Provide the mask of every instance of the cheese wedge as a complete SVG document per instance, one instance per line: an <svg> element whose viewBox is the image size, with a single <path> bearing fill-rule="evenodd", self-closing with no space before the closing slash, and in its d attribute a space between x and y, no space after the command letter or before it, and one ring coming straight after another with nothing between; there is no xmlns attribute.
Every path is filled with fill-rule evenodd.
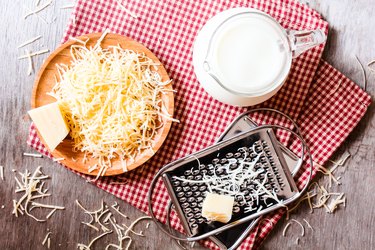
<svg viewBox="0 0 375 250"><path fill-rule="evenodd" d="M204 201L203 200L202 211L202 216L206 218L207 220L212 221L218 221L223 223L227 223L231 219L234 201L234 197L229 196L225 195L221 195L212 193L208 193Z"/></svg>
<svg viewBox="0 0 375 250"><path fill-rule="evenodd" d="M38 130L46 145L51 152L55 149L68 134L69 133L69 129L57 102L56 102L28 111L28 113L36 126Z"/></svg>

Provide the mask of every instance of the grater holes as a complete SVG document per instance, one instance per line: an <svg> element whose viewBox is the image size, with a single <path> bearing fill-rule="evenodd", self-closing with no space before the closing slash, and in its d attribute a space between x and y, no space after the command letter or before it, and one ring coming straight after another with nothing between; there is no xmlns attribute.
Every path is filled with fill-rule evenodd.
<svg viewBox="0 0 375 250"><path fill-rule="evenodd" d="M219 160L221 159L215 158L212 160L212 164L216 165L217 164L221 161Z"/></svg>
<svg viewBox="0 0 375 250"><path fill-rule="evenodd" d="M198 185L193 185L195 186L191 186L191 191L195 192L196 191L200 188L199 187Z"/></svg>
<svg viewBox="0 0 375 250"><path fill-rule="evenodd" d="M185 215L189 218L191 218L195 215L191 212L189 213L188 213Z"/></svg>
<svg viewBox="0 0 375 250"><path fill-rule="evenodd" d="M197 222L200 224L201 224L206 221L205 220L204 218L200 218L196 220L198 221Z"/></svg>
<svg viewBox="0 0 375 250"><path fill-rule="evenodd" d="M240 211L240 207L236 206L233 207L233 212L235 213L239 213Z"/></svg>
<svg viewBox="0 0 375 250"><path fill-rule="evenodd" d="M187 213L193 212L191 211L193 210L189 207L185 207L187 208L184 208L184 212Z"/></svg>
<svg viewBox="0 0 375 250"><path fill-rule="evenodd" d="M181 184L180 181L174 181L173 184L175 186L179 186Z"/></svg>
<svg viewBox="0 0 375 250"><path fill-rule="evenodd" d="M177 194L177 198L178 197L180 198L184 196L184 192L178 192Z"/></svg>
<svg viewBox="0 0 375 250"><path fill-rule="evenodd" d="M182 197L178 200L182 203L186 202L187 198L186 197Z"/></svg>
<svg viewBox="0 0 375 250"><path fill-rule="evenodd" d="M200 191L196 191L195 193L194 191L194 196L197 197L198 197L202 194L201 193Z"/></svg>
<svg viewBox="0 0 375 250"><path fill-rule="evenodd" d="M197 200L199 203L203 201L203 197L199 196L198 198L197 196Z"/></svg>
<svg viewBox="0 0 375 250"><path fill-rule="evenodd" d="M190 203L191 203L195 201L195 198L193 197L191 197L186 200Z"/></svg>
<svg viewBox="0 0 375 250"><path fill-rule="evenodd" d="M184 209L189 207L189 203L185 202L181 204L181 207L184 208Z"/></svg>
<svg viewBox="0 0 375 250"><path fill-rule="evenodd" d="M192 174L195 176L199 174L201 172L197 169L196 169L192 171Z"/></svg>
<svg viewBox="0 0 375 250"><path fill-rule="evenodd" d="M233 158L233 153L230 152L226 154L226 158Z"/></svg>

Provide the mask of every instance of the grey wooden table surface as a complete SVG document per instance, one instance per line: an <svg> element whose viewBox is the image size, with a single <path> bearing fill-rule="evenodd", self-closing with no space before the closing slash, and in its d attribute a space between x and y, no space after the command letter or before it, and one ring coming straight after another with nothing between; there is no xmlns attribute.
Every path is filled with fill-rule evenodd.
<svg viewBox="0 0 375 250"><path fill-rule="evenodd" d="M87 218L73 202L77 199L91 209L98 208L101 199L112 205L116 200L124 212L133 220L143 214L124 202L86 182L77 175L46 158L40 159L23 157L22 153L32 151L26 144L30 121L26 114L30 106L30 98L35 74L27 75L27 60L18 60L17 57L24 53L24 48L17 49L18 45L30 38L39 35L43 36L40 40L26 47L34 51L46 48L54 50L61 40L71 9L62 7L72 2L66 1L56 1L39 15L51 24L45 24L39 17L31 16L24 20L23 15L35 5L35 1L1 0L0 46L1 50L0 118L0 165L5 166L5 181L0 180L0 249L47 249L41 243L47 232L51 231L51 249L75 249L78 243L87 243L96 234L80 223ZM344 169L340 171L342 186L335 187L337 191L346 193L347 201L346 207L328 215L323 209L310 214L306 206L302 206L291 217L300 221L307 219L315 230L306 230L305 236L301 237L298 246L296 240L301 230L295 226L289 227L287 237L282 237L282 232L287 222L282 220L264 243L263 249L375 249L375 211L374 207L375 193L375 170L374 165L375 127L374 109L372 105L365 117L336 154L337 159L346 151L352 154ZM312 7L319 11L330 24L330 34L324 54L326 60L364 88L360 69L355 59L356 54L362 63L366 64L375 57L375 2L371 0L314 0L307 3ZM58 211L45 223L39 223L26 216L16 217L11 214L15 187L14 174L11 170L35 170L38 165L43 167L44 172L52 177L47 184L52 194L47 203L66 206L64 211ZM158 230L153 224L145 232L146 238L135 236L132 249L177 249L176 244ZM367 84L367 92L374 96L375 86L375 74L366 68ZM42 55L34 58L34 68L38 69L47 55ZM113 238L108 238L95 244L95 249L100 249Z"/></svg>

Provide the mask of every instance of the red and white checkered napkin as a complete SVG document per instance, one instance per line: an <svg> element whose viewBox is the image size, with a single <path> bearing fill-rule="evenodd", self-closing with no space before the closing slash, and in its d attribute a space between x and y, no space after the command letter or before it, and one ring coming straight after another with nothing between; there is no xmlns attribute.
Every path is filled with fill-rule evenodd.
<svg viewBox="0 0 375 250"><path fill-rule="evenodd" d="M112 32L128 36L142 43L154 52L165 66L174 82L174 87L177 91L175 98L175 117L182 122L174 124L164 144L157 154L142 167L125 174L128 180L126 185L111 184L117 177L105 177L94 184L147 213L146 195L152 179L158 169L169 162L212 144L229 123L239 114L245 110L220 103L209 97L194 77L192 62L192 46L196 34L208 19L217 13L233 7L252 7L268 13L281 23L283 27L296 30L321 28L327 33L327 23L321 19L318 13L293 0L204 1L132 0L122 1L126 9L139 17L135 19L130 16L116 0L78 0L63 41L64 42L71 36L76 36L94 32L100 32L107 28ZM328 159L360 120L370 103L370 97L356 85L328 64L320 61L323 45L305 53L294 61L289 78L278 94L262 105L275 108L288 114L299 123L306 139L311 147L315 162L322 164ZM242 249L257 248L283 214L282 209L266 217L270 220L263 220L260 224L241 245ZM153 201L155 213L160 220L166 222L165 210L169 197L163 185L160 181L155 189ZM51 156L39 140L32 124L28 141L32 147L45 154ZM272 116L257 114L257 121L267 123L277 121L283 125L290 126ZM299 152L299 144L289 140L288 134L280 133L280 139L285 143L289 143L292 150ZM172 225L175 229L183 231L178 219L175 214L172 218ZM309 170L302 170L298 185L302 186ZM211 241L201 243L212 249L217 248Z"/></svg>

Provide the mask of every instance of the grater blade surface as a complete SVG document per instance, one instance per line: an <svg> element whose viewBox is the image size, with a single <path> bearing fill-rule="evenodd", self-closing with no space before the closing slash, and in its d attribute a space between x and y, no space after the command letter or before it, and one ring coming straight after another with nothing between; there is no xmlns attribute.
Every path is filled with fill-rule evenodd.
<svg viewBox="0 0 375 250"><path fill-rule="evenodd" d="M235 197L235 202L231 222L235 222L250 216L254 218L266 211L271 211L280 207L280 204L297 194L298 190L288 168L282 153L277 145L277 141L272 129L264 129L246 132L207 148L169 164L168 170L163 175L163 179L169 193L186 232L191 236L198 236L223 227L225 224L213 221L207 221L201 214L203 200L208 192L231 195ZM241 180L239 173L249 173L258 173L254 176L245 175L245 179L233 185L229 179L235 177ZM220 178L227 185L221 186L214 183L214 178ZM270 197L270 192L276 199Z"/></svg>

